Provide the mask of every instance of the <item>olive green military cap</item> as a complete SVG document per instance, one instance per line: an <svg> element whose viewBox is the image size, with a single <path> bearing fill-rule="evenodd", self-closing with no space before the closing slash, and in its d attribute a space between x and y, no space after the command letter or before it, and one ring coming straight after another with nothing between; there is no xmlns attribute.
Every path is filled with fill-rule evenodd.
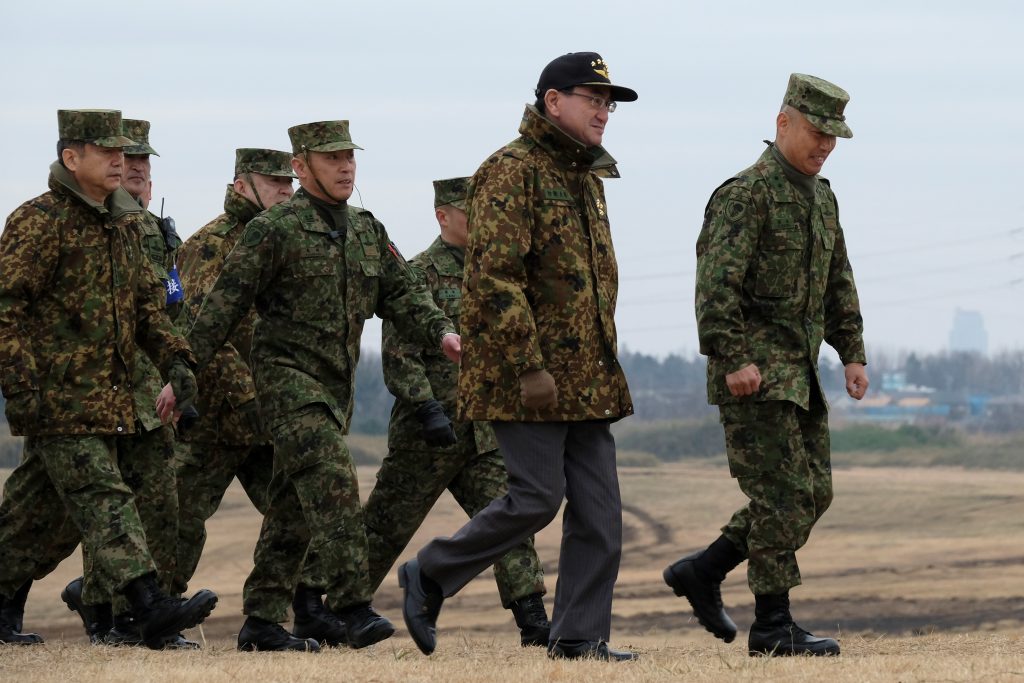
<svg viewBox="0 0 1024 683"><path fill-rule="evenodd" d="M295 156L306 151L321 152L328 152L355 149L363 149L352 142L349 130L349 122L345 120L336 120L307 123L294 126L288 129L289 136Z"/></svg>
<svg viewBox="0 0 1024 683"><path fill-rule="evenodd" d="M122 119L122 134L126 137L134 141L134 144L124 147L123 153L127 155L154 155L159 156L156 150L150 145L149 141L150 121L131 119Z"/></svg>
<svg viewBox="0 0 1024 683"><path fill-rule="evenodd" d="M117 110L89 109L74 109L66 110L62 109L57 111L58 121L59 139L63 140L84 142L103 147L116 148L121 148L135 144L134 141L122 134L121 112Z"/></svg>
<svg viewBox="0 0 1024 683"><path fill-rule="evenodd" d="M236 177L246 173L255 173L270 176L296 178L295 174L291 166L292 155L287 152L269 149L253 148L237 148L234 171Z"/></svg>
<svg viewBox="0 0 1024 683"><path fill-rule="evenodd" d="M802 112L809 122L822 132L844 138L852 138L853 132L845 122L844 109L850 98L849 94L841 88L829 82L811 75L793 73L790 77L783 104L791 106Z"/></svg>
<svg viewBox="0 0 1024 683"><path fill-rule="evenodd" d="M434 195L434 204L435 208L446 205L451 205L461 210L465 211L468 188L471 178L466 177L453 178L433 181Z"/></svg>

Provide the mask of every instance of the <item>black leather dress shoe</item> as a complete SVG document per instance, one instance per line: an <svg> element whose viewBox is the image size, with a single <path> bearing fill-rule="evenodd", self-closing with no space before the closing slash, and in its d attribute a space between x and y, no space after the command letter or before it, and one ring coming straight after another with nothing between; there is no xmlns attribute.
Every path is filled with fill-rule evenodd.
<svg viewBox="0 0 1024 683"><path fill-rule="evenodd" d="M398 574L400 587L404 590L403 609L403 619L410 634L420 651L429 656L436 649L436 623L444 598L441 592L433 587L425 588L419 567L418 560L414 558L399 567Z"/></svg>
<svg viewBox="0 0 1024 683"><path fill-rule="evenodd" d="M735 639L737 632L736 625L725 611L720 592L721 583L707 580L696 570L694 562L704 551L698 551L679 560L666 568L663 573L664 580L677 596L686 596L699 623L715 636L730 644Z"/></svg>
<svg viewBox="0 0 1024 683"><path fill-rule="evenodd" d="M553 659L590 659L619 662L624 661L632 661L639 658L638 653L622 650L610 649L605 641L558 640L552 642L548 648L548 656Z"/></svg>
<svg viewBox="0 0 1024 683"><path fill-rule="evenodd" d="M317 640L297 638L290 634L279 624L267 621L258 617L248 616L238 636L237 645L238 649L244 651L300 651L317 652L321 649Z"/></svg>

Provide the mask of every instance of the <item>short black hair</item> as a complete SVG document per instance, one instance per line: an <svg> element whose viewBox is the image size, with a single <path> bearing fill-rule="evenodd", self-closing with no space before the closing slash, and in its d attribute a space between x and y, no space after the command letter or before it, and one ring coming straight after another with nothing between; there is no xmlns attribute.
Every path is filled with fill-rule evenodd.
<svg viewBox="0 0 1024 683"><path fill-rule="evenodd" d="M81 154L84 152L86 142L79 140L60 139L57 143L57 157L61 165L66 167L63 160L63 151L70 148L75 150Z"/></svg>

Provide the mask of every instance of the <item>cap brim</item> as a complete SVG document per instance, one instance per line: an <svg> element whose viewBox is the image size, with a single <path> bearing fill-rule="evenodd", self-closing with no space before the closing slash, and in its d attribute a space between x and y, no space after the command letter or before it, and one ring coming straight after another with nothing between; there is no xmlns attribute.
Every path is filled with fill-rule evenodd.
<svg viewBox="0 0 1024 683"><path fill-rule="evenodd" d="M137 146L136 142L124 136L111 136L85 141L97 146L111 148L121 148Z"/></svg>
<svg viewBox="0 0 1024 683"><path fill-rule="evenodd" d="M329 152L347 150L364 149L350 142L334 142L307 148L309 151L318 152Z"/></svg>
<svg viewBox="0 0 1024 683"><path fill-rule="evenodd" d="M843 138L853 138L853 133L849 126L843 121L836 119L828 118L805 113L804 116L811 124L821 132Z"/></svg>
<svg viewBox="0 0 1024 683"><path fill-rule="evenodd" d="M123 153L127 155L148 155L159 156L155 149L148 145L134 145L124 147Z"/></svg>
<svg viewBox="0 0 1024 683"><path fill-rule="evenodd" d="M587 82L576 84L581 85L597 87L605 87L610 88L610 96L613 101L620 102L630 102L638 100L638 94L633 90L624 86L614 85L603 82Z"/></svg>

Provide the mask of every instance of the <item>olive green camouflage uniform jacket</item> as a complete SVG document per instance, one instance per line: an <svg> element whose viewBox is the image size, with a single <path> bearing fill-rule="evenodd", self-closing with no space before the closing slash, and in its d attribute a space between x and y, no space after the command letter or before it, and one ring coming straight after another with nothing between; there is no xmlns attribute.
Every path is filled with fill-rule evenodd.
<svg viewBox="0 0 1024 683"><path fill-rule="evenodd" d="M248 361L256 315L251 309L240 321L226 344L217 351L215 357L197 376L199 394L196 405L200 418L183 436L183 440L244 446L253 444L257 437L251 433L251 423L233 410L257 397ZM179 251L179 268L189 310L193 313L199 311L206 296L212 290L228 256L244 230L244 226L261 211L257 206L228 185L224 203L225 212L200 229L187 240Z"/></svg>
<svg viewBox="0 0 1024 683"><path fill-rule="evenodd" d="M787 400L809 410L812 386L820 392L817 361L823 339L836 349L843 363L866 363L860 307L834 194L824 178L817 179L813 204L790 182L769 147L755 164L718 188L707 206L703 228L697 242L696 312L701 353L707 355L708 399L713 405L743 401ZM757 366L763 378L758 393L751 398L732 397L724 377L752 363Z"/></svg>
<svg viewBox="0 0 1024 683"><path fill-rule="evenodd" d="M473 177L469 192L469 235L462 307L463 355L459 384L459 415L462 420L571 421L620 418L634 412L626 381L618 360L615 322L618 276L601 179L590 169L594 161L605 156L603 148L587 148L560 130L529 105L520 128L521 136L486 160ZM556 408L529 411L521 403L518 377L527 370L546 368L553 376L559 393Z"/></svg>
<svg viewBox="0 0 1024 683"><path fill-rule="evenodd" d="M457 443L447 447L428 446L422 436L422 427L414 412L418 405L432 398L440 402L447 416L454 419L459 366L449 360L436 344L427 347L404 339L387 320L383 326L382 357L385 384L396 399L392 409L388 437L389 448L448 453L460 452L485 453L498 448L491 426L485 422L454 421ZM410 260L410 264L431 292L435 302L458 329L461 303L463 267L452 251L459 247L449 246L438 237L426 250Z"/></svg>
<svg viewBox="0 0 1024 683"><path fill-rule="evenodd" d="M133 376L144 350L165 373L175 356L193 359L187 343L175 331L165 309L166 292L142 248L139 207L123 189L118 189L103 206L85 197L67 170L56 161L50 168L50 191L21 205L9 217L0 241L0 385L7 396L26 389L39 389L41 400L40 418L26 430L33 435L118 435L135 433L137 413Z"/></svg>
<svg viewBox="0 0 1024 683"><path fill-rule="evenodd" d="M345 233L333 230L320 216L303 189L288 200L268 209L250 222L232 251L189 334L201 367L209 362L254 305L258 315L254 333L251 361L263 413L271 427L289 412L317 402L327 406L343 430L347 432L353 405L354 386L353 373L358 360L363 322L374 314L393 321L407 334L415 334L422 346L439 345L442 334L455 331L389 239L384 226L367 210L349 206Z"/></svg>
<svg viewBox="0 0 1024 683"><path fill-rule="evenodd" d="M160 219L149 211L144 210L139 213L140 219L137 224L140 229L143 251L163 284L170 281L169 270L174 267L181 241L176 234L166 237L160 226ZM136 368L134 377L137 418L145 431L161 428L162 424L156 412L156 399L164 384L159 371L148 356L140 354ZM174 322L181 313L182 304L167 305L167 314Z"/></svg>

